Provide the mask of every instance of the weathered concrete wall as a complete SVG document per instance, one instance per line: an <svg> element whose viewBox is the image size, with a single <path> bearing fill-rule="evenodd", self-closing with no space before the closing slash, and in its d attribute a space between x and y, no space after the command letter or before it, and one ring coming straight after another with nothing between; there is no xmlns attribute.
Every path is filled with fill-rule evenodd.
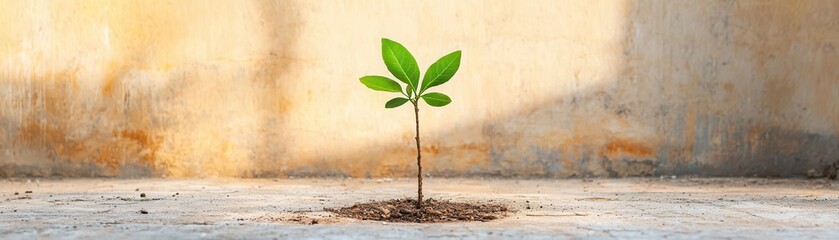
<svg viewBox="0 0 839 240"><path fill-rule="evenodd" d="M460 72L439 90L452 96L454 103L442 109L424 107L420 112L426 170L435 176L638 176L680 174L711 176L803 176L810 168L819 171L839 158L839 1L825 1L261 1L0 1L0 14L0 176L172 176L176 177L326 175L361 177L410 176L414 171L413 115L408 108L389 110L382 108L391 95L366 90L356 79L366 74L387 74L379 53L379 38L386 37L400 41L413 51L423 71L439 56L459 48L464 53Z"/></svg>

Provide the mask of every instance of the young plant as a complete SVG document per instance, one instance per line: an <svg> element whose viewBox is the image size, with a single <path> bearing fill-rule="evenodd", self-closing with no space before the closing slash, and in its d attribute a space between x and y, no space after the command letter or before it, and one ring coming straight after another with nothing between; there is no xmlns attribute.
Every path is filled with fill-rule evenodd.
<svg viewBox="0 0 839 240"><path fill-rule="evenodd" d="M419 100L423 99L429 106L440 107L450 104L451 100L447 95L437 92L425 93L428 89L445 83L452 78L460 66L461 54L460 50L449 53L430 65L424 76L420 82L420 71L415 59L409 51L401 44L386 38L382 38L382 57L387 68L397 79L407 85L403 88L401 84L387 77L371 75L360 78L361 83L373 90L380 91L401 93L404 97L396 97L385 103L385 108L395 108L409 102L413 105L416 123L417 170L418 187L417 208L421 208L423 199L422 190L422 169L418 114L419 108Z"/></svg>

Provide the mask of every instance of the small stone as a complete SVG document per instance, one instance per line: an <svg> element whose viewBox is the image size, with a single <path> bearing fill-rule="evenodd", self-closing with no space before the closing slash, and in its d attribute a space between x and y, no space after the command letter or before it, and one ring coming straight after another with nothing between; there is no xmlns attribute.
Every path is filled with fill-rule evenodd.
<svg viewBox="0 0 839 240"><path fill-rule="evenodd" d="M381 214L386 216L390 214L390 210L386 208L383 207L379 207L379 210L383 213Z"/></svg>
<svg viewBox="0 0 839 240"><path fill-rule="evenodd" d="M320 222L316 219L312 219L311 224L314 225L319 223Z"/></svg>
<svg viewBox="0 0 839 240"><path fill-rule="evenodd" d="M141 193L140 196L141 198L145 198L146 196L146 194L145 193Z"/></svg>
<svg viewBox="0 0 839 240"><path fill-rule="evenodd" d="M17 192L15 192L14 195L19 195L19 193Z"/></svg>
<svg viewBox="0 0 839 240"><path fill-rule="evenodd" d="M140 213L143 214L148 214L149 212L145 210L140 210Z"/></svg>
<svg viewBox="0 0 839 240"><path fill-rule="evenodd" d="M33 191L25 191L25 194L29 194L33 193Z"/></svg>

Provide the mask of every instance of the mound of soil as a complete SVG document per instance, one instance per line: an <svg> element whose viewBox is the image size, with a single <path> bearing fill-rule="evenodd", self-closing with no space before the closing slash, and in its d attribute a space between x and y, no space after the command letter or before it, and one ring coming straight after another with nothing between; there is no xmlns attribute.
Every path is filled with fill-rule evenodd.
<svg viewBox="0 0 839 240"><path fill-rule="evenodd" d="M338 209L324 209L342 217L357 218L355 219L395 222L416 222L420 223L437 222L478 221L484 222L496 219L506 216L508 208L502 205L488 204L474 204L453 202L445 200L426 199L423 203L422 208L416 209L416 199L391 199L393 200L378 201L356 204L352 206Z"/></svg>

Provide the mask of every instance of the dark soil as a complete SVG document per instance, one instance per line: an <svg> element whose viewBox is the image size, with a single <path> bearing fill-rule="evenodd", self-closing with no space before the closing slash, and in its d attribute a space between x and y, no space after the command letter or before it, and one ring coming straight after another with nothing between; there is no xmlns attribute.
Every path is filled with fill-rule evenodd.
<svg viewBox="0 0 839 240"><path fill-rule="evenodd" d="M356 204L352 206L338 209L324 209L343 217L354 218L364 220L369 220L393 222L415 222L422 223L445 222L472 221L481 221L485 222L506 216L508 212L508 208L502 205L490 204L474 204L453 202L445 200L426 199L423 204L421 209L416 209L416 199L391 199L393 200L378 201Z"/></svg>

